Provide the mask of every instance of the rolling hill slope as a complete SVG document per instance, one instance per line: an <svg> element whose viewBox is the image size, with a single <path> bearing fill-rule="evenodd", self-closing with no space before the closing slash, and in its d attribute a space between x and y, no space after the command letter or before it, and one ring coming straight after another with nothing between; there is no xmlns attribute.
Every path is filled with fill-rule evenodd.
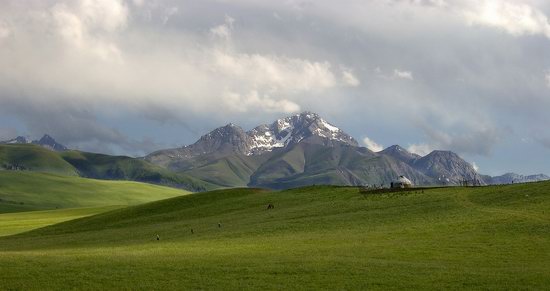
<svg viewBox="0 0 550 291"><path fill-rule="evenodd" d="M0 238L0 265L11 266L0 273L0 287L7 289L67 289L85 286L91 289L175 289L183 286L190 289L384 289L546 289L550 280L550 182L532 184L470 188L459 187L380 194L361 193L357 188L320 186L276 192L254 189L233 189L194 194L113 211L70 221L13 236ZM276 208L267 211L267 203L272 203Z"/></svg>
<svg viewBox="0 0 550 291"><path fill-rule="evenodd" d="M0 171L0 213L23 211L83 207L93 207L119 205L133 205L156 200L188 194L189 192L182 190L143 183L124 181L106 181L44 173L38 173L27 171Z"/></svg>
<svg viewBox="0 0 550 291"><path fill-rule="evenodd" d="M55 173L72 176L78 176L77 170L69 163L62 158L58 153L37 145L29 144L12 144L8 145L0 145L0 169L5 169L24 170Z"/></svg>
<svg viewBox="0 0 550 291"><path fill-rule="evenodd" d="M56 152L38 145L30 144L0 144L0 169L24 171L43 172L72 176L79 176L89 178L109 180L129 180L182 188L192 191L203 191L220 187L219 185L215 185L181 173L176 173L143 160L124 156L115 156L75 151Z"/></svg>

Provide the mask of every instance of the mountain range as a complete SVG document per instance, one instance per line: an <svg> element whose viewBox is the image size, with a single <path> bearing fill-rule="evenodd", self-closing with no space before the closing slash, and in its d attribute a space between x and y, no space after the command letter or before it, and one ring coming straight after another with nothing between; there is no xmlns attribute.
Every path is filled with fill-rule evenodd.
<svg viewBox="0 0 550 291"><path fill-rule="evenodd" d="M64 151L68 150L68 148L61 144L56 142L54 138L53 138L47 134L46 133L43 137L38 140L32 140L32 141L26 137L22 136L19 136L13 139L12 139L5 141L0 141L0 144L35 144L46 148L51 150L58 151Z"/></svg>
<svg viewBox="0 0 550 291"><path fill-rule="evenodd" d="M478 174L472 165L453 152L436 150L423 157L409 152L397 144L378 152L360 146L353 137L313 112L305 112L280 119L270 124L260 125L248 131L232 123L215 129L199 138L195 143L187 146L156 151L142 158L119 157L68 150L47 134L39 140L30 141L24 136L0 143L0 162L2 162L2 151L13 151L12 145L32 144L58 153L55 159L64 170L80 176L103 179L124 179L171 185L197 191L214 188L248 186L281 189L318 184L349 185L388 185L400 176L406 176L416 185L478 185L516 183L546 180L550 177L543 175L524 176L512 173L494 177ZM39 167L27 165L26 169L50 169L43 165ZM24 147L17 150L37 150L30 147ZM12 158L4 167L15 164Z"/></svg>
<svg viewBox="0 0 550 291"><path fill-rule="evenodd" d="M492 184L492 177L478 174L472 165L453 152L447 151L434 151L424 157L414 154L399 146L395 145L375 153L364 147L360 147L355 139L345 132L312 112L303 113L279 119L270 124L260 125L249 131L244 130L235 124L231 124L218 128L203 136L195 143L179 148L161 150L150 154L143 159L160 166L224 187L245 186L276 188L288 188L316 184L355 185L388 185L399 176L404 175L417 185L435 185Z"/></svg>

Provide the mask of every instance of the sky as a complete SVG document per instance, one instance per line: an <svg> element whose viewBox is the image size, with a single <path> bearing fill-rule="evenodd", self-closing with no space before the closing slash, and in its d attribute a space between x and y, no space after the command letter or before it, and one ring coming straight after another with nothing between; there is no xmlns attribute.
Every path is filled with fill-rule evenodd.
<svg viewBox="0 0 550 291"><path fill-rule="evenodd" d="M46 132L70 148L96 152L142 156L155 150L191 144L210 130L231 122L242 126L244 130L304 111L313 111L356 138L363 145L375 151L396 144L422 155L436 149L455 151L477 167L481 173L495 175L513 171L521 174L550 173L550 0L284 0L278 1L236 0L199 1L91 0L50 1L46 0L5 0L0 3L0 140L22 135L38 138Z"/></svg>

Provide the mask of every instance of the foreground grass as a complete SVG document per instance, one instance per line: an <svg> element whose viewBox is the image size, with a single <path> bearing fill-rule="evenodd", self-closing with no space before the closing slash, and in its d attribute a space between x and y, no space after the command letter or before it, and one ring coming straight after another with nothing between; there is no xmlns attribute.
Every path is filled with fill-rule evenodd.
<svg viewBox="0 0 550 291"><path fill-rule="evenodd" d="M395 194L363 195L355 188L312 187L280 192L270 192L252 189L238 189L196 194L146 204L74 220L13 236L0 238L0 289L146 289L367 289L546 289L550 284L550 183L477 188L447 188ZM275 210L265 210L268 203L275 204ZM160 234L161 240L156 242L155 235Z"/></svg>
<svg viewBox="0 0 550 291"><path fill-rule="evenodd" d="M103 207L77 208L52 210L9 213L0 213L0 237L24 232L62 222L113 210L122 207L120 206L105 206Z"/></svg>
<svg viewBox="0 0 550 291"><path fill-rule="evenodd" d="M96 207L116 205L132 205L189 194L189 192L177 189L136 182L122 181L108 181L58 175L25 171L0 171L0 213L68 208L83 207Z"/></svg>

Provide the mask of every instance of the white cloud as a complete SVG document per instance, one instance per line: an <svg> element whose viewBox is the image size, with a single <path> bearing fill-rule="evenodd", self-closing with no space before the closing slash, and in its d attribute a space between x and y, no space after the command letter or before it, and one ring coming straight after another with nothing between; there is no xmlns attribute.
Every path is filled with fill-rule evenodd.
<svg viewBox="0 0 550 291"><path fill-rule="evenodd" d="M482 25L502 29L511 34L516 36L525 35L543 35L550 38L550 24L546 15L540 10L525 3L520 3L520 1L486 0L482 1L469 1L467 6L463 7L462 14L469 25Z"/></svg>
<svg viewBox="0 0 550 291"><path fill-rule="evenodd" d="M414 80L413 75L411 71L407 71L396 69L395 69L393 73L393 78L397 79L401 79Z"/></svg>
<svg viewBox="0 0 550 291"><path fill-rule="evenodd" d="M118 107L133 111L150 111L152 106L162 113L162 118L179 118L182 111L195 113L212 112L226 114L254 110L258 115L262 112L295 112L300 109L300 98L311 98L329 89L351 84L343 84L330 62L323 60L313 60L280 54L260 53L253 50L241 51L233 35L235 18L225 15L224 23L209 30L179 31L168 30L157 33L135 29L128 33L128 26L133 25L142 10L152 9L147 3L137 2L129 9L123 1L103 1L82 0L59 2L44 9L34 21L18 23L18 39L10 43L10 48L0 46L0 86L18 92L14 84L23 84L27 102L33 103L37 99L48 99L50 104L77 104L89 108L99 108L103 111ZM147 24L154 21L162 25L164 6L154 13L162 17L146 18ZM233 106L220 107L220 99L229 96L234 99ZM27 11L12 11L13 18L23 18ZM349 82L355 82L350 68ZM40 51L34 47L44 47Z"/></svg>
<svg viewBox="0 0 550 291"><path fill-rule="evenodd" d="M550 88L550 70L547 70L545 74L545 79L547 87Z"/></svg>
<svg viewBox="0 0 550 291"><path fill-rule="evenodd" d="M479 168L478 165L474 162L472 162L472 166L475 171L478 172L479 172Z"/></svg>
<svg viewBox="0 0 550 291"><path fill-rule="evenodd" d="M178 7L167 7L169 8L165 8L163 18L163 24L166 24L172 16L176 15L178 13L179 9Z"/></svg>
<svg viewBox="0 0 550 291"><path fill-rule="evenodd" d="M392 73L388 74L384 73L384 71L379 67L374 68L374 73L377 77L388 80L398 80L396 79L414 80L413 73L410 71L398 69L394 69Z"/></svg>
<svg viewBox="0 0 550 291"><path fill-rule="evenodd" d="M383 146L370 139L369 137L364 137L363 140L363 142L368 149L374 152L378 152L383 150L384 148Z"/></svg>
<svg viewBox="0 0 550 291"><path fill-rule="evenodd" d="M292 58L281 56L253 54L240 54L225 50L215 50L213 54L215 69L223 74L240 80L244 83L255 88L265 88L271 91L283 91L291 93L302 91L321 91L336 86L336 79L331 69L331 64L327 62L314 62L307 60L296 58Z"/></svg>
<svg viewBox="0 0 550 291"><path fill-rule="evenodd" d="M537 1L514 0L387 0L391 3L398 3L406 5L433 7L440 9L441 12L449 12L460 17L470 26L485 26L500 29L514 36L529 35L542 35L550 38L550 24L547 15L540 9L532 5L537 3Z"/></svg>
<svg viewBox="0 0 550 291"><path fill-rule="evenodd" d="M224 24L219 25L210 29L210 32L213 36L228 40L231 36L232 30L233 30L234 18L230 17L231 16L226 15Z"/></svg>
<svg viewBox="0 0 550 291"><path fill-rule="evenodd" d="M434 148L432 145L428 144L412 144L408 146L407 149L409 152L417 154L421 156L424 156L428 154L434 150Z"/></svg>
<svg viewBox="0 0 550 291"><path fill-rule="evenodd" d="M352 87L356 87L361 84L360 83L359 79L355 76L351 70L343 70L342 75L342 80L344 83L345 84Z"/></svg>
<svg viewBox="0 0 550 291"><path fill-rule="evenodd" d="M6 24L1 21L0 22L0 40L4 38L7 38L11 33L10 29L6 26L8 25Z"/></svg>
<svg viewBox="0 0 550 291"><path fill-rule="evenodd" d="M68 3L58 3L49 10L51 17L55 24L55 30L64 40L66 44L79 51L93 54L105 60L116 58L120 59L120 50L114 42L109 40L108 35L115 33L126 27L128 15L128 8L122 1L98 0L83 0Z"/></svg>
<svg viewBox="0 0 550 291"><path fill-rule="evenodd" d="M224 95L224 102L227 107L236 112L249 112L253 110L260 110L266 112L271 112L294 113L300 111L300 106L295 103L285 99L276 100L271 97L266 95L262 96L261 97L257 91L252 91L245 95L241 95L233 92L226 92Z"/></svg>

